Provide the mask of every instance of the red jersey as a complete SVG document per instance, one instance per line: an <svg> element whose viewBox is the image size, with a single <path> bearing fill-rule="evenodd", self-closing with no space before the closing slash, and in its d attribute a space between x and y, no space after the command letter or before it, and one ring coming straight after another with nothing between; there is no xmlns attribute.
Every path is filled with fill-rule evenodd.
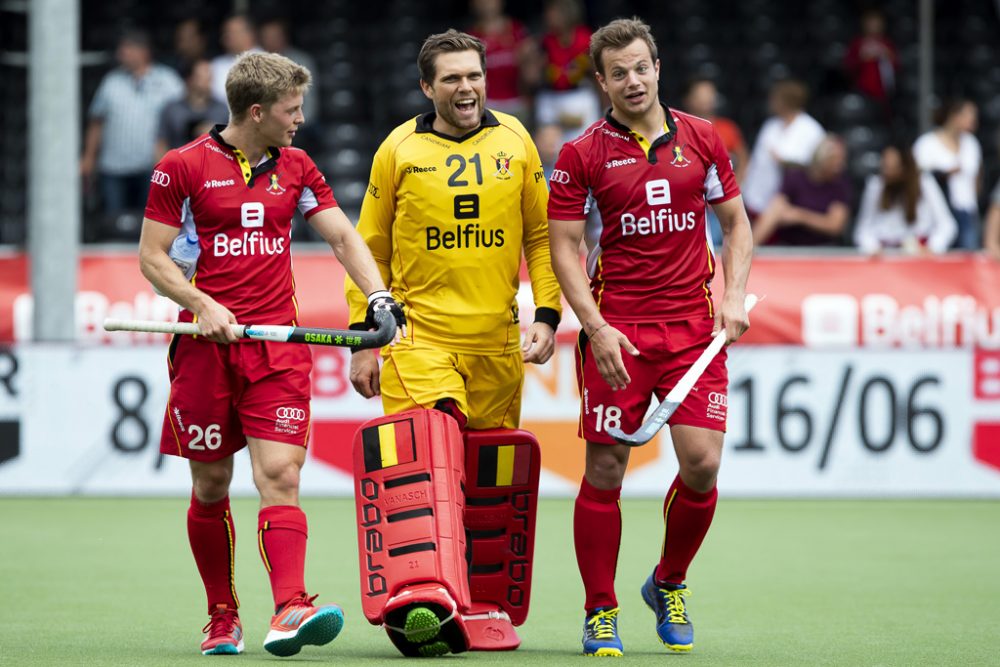
<svg viewBox="0 0 1000 667"><path fill-rule="evenodd" d="M145 214L146 218L197 233L200 247L196 273L192 281L198 288L232 311L239 322L283 325L293 323L297 315L291 266L290 237L293 214L297 208L308 218L320 211L337 206L331 190L313 162L303 150L295 148L270 148L264 160L253 169L239 150L227 144L218 133L219 126L208 134L180 148L169 151L154 169ZM182 310L180 320L191 321L194 314Z"/></svg>
<svg viewBox="0 0 1000 667"><path fill-rule="evenodd" d="M561 220L584 220L588 196L592 196L601 215L603 226L598 244L588 258L587 267L593 295L603 316L610 321L640 323L683 320L713 314L710 287L716 264L706 220L706 203L718 204L741 194L726 150L711 122L666 107L666 132L651 144L609 115L589 127L582 136L563 146L549 182L551 188L548 211L551 226Z"/></svg>
<svg viewBox="0 0 1000 667"><path fill-rule="evenodd" d="M518 99L520 95L519 81L520 77L520 68L518 52L527 36L527 32L522 24L515 20L508 20L506 31L488 34L474 29L469 32L482 41L486 51L487 75L487 92L489 100L504 102Z"/></svg>
<svg viewBox="0 0 1000 667"><path fill-rule="evenodd" d="M542 48L546 56L545 75L546 86L551 90L563 91L576 89L587 76L590 70L590 58L589 54L591 31L586 26L576 26L570 44L563 44L557 35L549 33L542 37Z"/></svg>

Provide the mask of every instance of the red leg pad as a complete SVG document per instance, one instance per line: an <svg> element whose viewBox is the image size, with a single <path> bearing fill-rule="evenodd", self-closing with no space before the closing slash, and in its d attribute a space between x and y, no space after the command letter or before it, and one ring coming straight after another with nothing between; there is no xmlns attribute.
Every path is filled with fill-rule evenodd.
<svg viewBox="0 0 1000 667"><path fill-rule="evenodd" d="M362 605L366 618L373 624L385 623L387 601L408 598L402 593L413 585L432 583L460 610L467 609L470 603L466 554L467 549L463 523L464 501L462 490L464 476L462 436L454 419L437 410L412 410L375 419L364 424L356 434L353 449L361 576Z"/></svg>
<svg viewBox="0 0 1000 667"><path fill-rule="evenodd" d="M473 608L466 616L474 649L487 648L517 648L508 644L517 637L510 624L520 625L525 621L529 608L540 464L540 448L532 433L521 430L495 429L484 431L466 431L466 495L465 526L471 545L470 583ZM500 611L500 616L479 624L494 638L483 646L478 645L470 618L489 610ZM499 628L506 637L487 631L489 627Z"/></svg>

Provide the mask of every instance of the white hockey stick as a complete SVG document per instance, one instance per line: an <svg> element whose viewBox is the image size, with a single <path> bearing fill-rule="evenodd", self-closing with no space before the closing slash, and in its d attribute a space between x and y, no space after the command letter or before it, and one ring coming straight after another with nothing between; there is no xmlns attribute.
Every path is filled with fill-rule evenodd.
<svg viewBox="0 0 1000 667"><path fill-rule="evenodd" d="M394 317L387 311L376 311L374 316L378 327L375 331L363 331L272 325L230 325L233 334L238 337L269 341L348 347L355 349L378 348L388 344L395 336L397 327ZM197 335L201 333L196 323L167 322L105 319L104 326L105 331L134 331L189 335Z"/></svg>
<svg viewBox="0 0 1000 667"><path fill-rule="evenodd" d="M685 399L710 362L724 346L726 337L724 328L716 334L710 344L636 432L627 434L619 428L607 427L605 431L621 444L634 447L645 444L654 437ZM750 294L745 297L745 309L749 313L759 300L756 295Z"/></svg>

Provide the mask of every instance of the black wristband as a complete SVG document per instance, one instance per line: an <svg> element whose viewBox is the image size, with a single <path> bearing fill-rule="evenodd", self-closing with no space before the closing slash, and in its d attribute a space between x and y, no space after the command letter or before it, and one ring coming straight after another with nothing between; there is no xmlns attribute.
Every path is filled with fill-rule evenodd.
<svg viewBox="0 0 1000 667"><path fill-rule="evenodd" d="M535 312L534 322L538 323L540 322L549 325L554 333L557 329L560 321L560 314L555 309L547 307L538 307Z"/></svg>

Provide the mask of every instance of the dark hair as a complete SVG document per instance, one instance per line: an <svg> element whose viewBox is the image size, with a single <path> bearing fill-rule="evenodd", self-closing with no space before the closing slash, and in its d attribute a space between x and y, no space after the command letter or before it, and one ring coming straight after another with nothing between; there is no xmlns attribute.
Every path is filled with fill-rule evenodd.
<svg viewBox="0 0 1000 667"><path fill-rule="evenodd" d="M944 100L935 110L933 119L935 124L940 127L946 124L952 117L961 112L964 107L969 104L974 104L972 99L961 97L955 97Z"/></svg>
<svg viewBox="0 0 1000 667"><path fill-rule="evenodd" d="M130 27L122 30L118 42L120 44L127 43L144 48L148 50L152 50L152 41L149 32L143 29Z"/></svg>
<svg viewBox="0 0 1000 667"><path fill-rule="evenodd" d="M636 16L630 19L617 19L600 28L591 36L590 45L590 55L595 67L595 70L603 76L603 51L607 49L623 49L639 38L644 41L648 47L654 63L658 58L655 40L652 35L649 26Z"/></svg>
<svg viewBox="0 0 1000 667"><path fill-rule="evenodd" d="M771 89L771 94L781 100L785 106L798 111L804 110L808 101L809 94L808 89L804 83L798 80L792 79L785 79L776 82Z"/></svg>
<svg viewBox="0 0 1000 667"><path fill-rule="evenodd" d="M189 80L198 66L204 64L210 64L209 60L205 58L195 58L194 60L181 62L178 66L178 73L185 82Z"/></svg>
<svg viewBox="0 0 1000 667"><path fill-rule="evenodd" d="M882 210L888 210L898 204L902 204L905 219L911 226L916 219L916 208L921 196L921 175L909 146L895 144L891 144L883 150L896 150L900 156L901 166L901 175L897 181L884 181L879 207Z"/></svg>
<svg viewBox="0 0 1000 667"><path fill-rule="evenodd" d="M445 32L430 35L424 42L419 52L417 62L421 79L429 84L433 84L436 74L436 57L443 53L454 53L472 50L479 54L480 61L484 74L486 70L485 48L482 42L476 37L454 29L450 29Z"/></svg>
<svg viewBox="0 0 1000 667"><path fill-rule="evenodd" d="M686 81L682 90L682 99L686 99L693 91L698 86L702 84L709 84L717 89L717 86L712 78L701 76L698 76L691 78Z"/></svg>

